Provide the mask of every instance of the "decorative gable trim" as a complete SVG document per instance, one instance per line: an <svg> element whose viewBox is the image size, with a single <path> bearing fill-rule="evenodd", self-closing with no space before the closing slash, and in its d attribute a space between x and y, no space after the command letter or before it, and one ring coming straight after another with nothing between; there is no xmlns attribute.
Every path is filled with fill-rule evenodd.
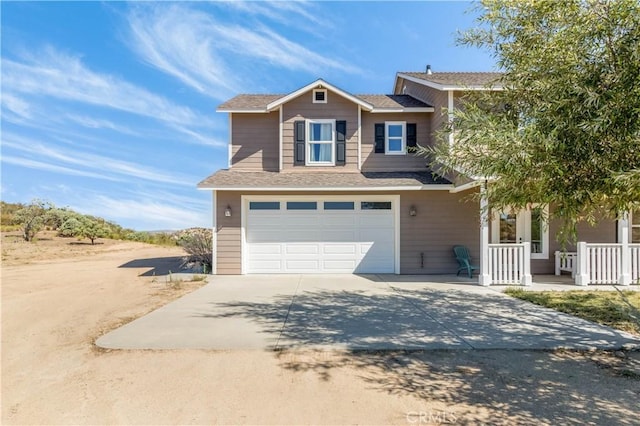
<svg viewBox="0 0 640 426"><path fill-rule="evenodd" d="M291 100L296 98L313 89L325 89L341 96L360 106L365 110L370 111L374 109L373 105L360 99L341 89L328 83L321 79L319 79L287 95L268 104L266 108L267 112L275 109Z"/></svg>

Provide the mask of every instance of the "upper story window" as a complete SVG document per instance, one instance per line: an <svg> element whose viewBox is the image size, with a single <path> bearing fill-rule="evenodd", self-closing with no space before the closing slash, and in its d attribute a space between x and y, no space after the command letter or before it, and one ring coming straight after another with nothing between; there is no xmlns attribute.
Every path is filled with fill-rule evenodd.
<svg viewBox="0 0 640 426"><path fill-rule="evenodd" d="M375 123L374 133L375 143L374 152L392 155L404 155L415 150L417 146L417 123L407 123L403 121L392 121L383 123Z"/></svg>
<svg viewBox="0 0 640 426"><path fill-rule="evenodd" d="M314 89L313 92L313 103L327 103L327 90L325 89Z"/></svg>
<svg viewBox="0 0 640 426"><path fill-rule="evenodd" d="M385 122L385 153L391 155L402 155L406 154L406 122Z"/></svg>
<svg viewBox="0 0 640 426"><path fill-rule="evenodd" d="M307 159L306 165L335 165L335 120L325 119L318 119L316 120L307 120Z"/></svg>

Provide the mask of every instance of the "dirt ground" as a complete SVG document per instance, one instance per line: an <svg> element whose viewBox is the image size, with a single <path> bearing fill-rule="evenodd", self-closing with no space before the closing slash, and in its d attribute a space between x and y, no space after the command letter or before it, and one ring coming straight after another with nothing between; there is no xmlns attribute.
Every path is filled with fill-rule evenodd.
<svg viewBox="0 0 640 426"><path fill-rule="evenodd" d="M106 331L142 315L202 285L201 282L168 283L164 275L182 253L179 249L103 240L99 245L77 244L44 234L36 244L25 243L10 235L2 238L2 424L398 424L402 425L449 424L640 424L640 353L500 351L455 351L362 353L307 351L106 351L95 347L92 342Z"/></svg>

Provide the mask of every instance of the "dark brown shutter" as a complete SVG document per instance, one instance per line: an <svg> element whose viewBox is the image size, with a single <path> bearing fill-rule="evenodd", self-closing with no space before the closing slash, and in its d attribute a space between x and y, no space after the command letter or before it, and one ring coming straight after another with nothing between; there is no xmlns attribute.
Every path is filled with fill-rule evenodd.
<svg viewBox="0 0 640 426"><path fill-rule="evenodd" d="M295 159L294 164L299 165L305 165L305 121L294 121L294 143Z"/></svg>
<svg viewBox="0 0 640 426"><path fill-rule="evenodd" d="M346 161L346 121L340 120L336 122L336 165L344 165Z"/></svg>
<svg viewBox="0 0 640 426"><path fill-rule="evenodd" d="M407 134L406 139L406 146L409 148L416 148L417 146L417 128L416 123L407 123L406 126L406 130Z"/></svg>
<svg viewBox="0 0 640 426"><path fill-rule="evenodd" d="M376 123L375 126L375 153L385 153L385 123Z"/></svg>

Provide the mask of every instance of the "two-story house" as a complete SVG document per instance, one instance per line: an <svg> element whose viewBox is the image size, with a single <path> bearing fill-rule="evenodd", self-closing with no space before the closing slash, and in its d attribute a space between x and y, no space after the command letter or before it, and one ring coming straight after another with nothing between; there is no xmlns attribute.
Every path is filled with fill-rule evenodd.
<svg viewBox="0 0 640 426"><path fill-rule="evenodd" d="M452 252L453 245L466 245L476 259L489 252L489 243L509 245L527 242L533 273L554 273L554 251L560 249L552 236L558 226L545 223L546 212L534 206L525 212L494 212L492 218L481 218L481 206L468 197L470 191L479 191L479 182L471 180L453 182L432 172L425 159L413 153L415 145L427 146L434 143L434 133L458 104L458 100L469 90L501 90L498 73L432 73L428 70L422 73L398 73L391 95L355 95L320 79L289 94L238 95L219 106L218 112L229 113L229 168L217 172L200 183L198 188L212 191L214 232L214 274L286 273L364 273L439 274L456 272L457 264ZM602 221L598 227L579 229L580 235L587 240L615 243L620 233L615 221Z"/></svg>

